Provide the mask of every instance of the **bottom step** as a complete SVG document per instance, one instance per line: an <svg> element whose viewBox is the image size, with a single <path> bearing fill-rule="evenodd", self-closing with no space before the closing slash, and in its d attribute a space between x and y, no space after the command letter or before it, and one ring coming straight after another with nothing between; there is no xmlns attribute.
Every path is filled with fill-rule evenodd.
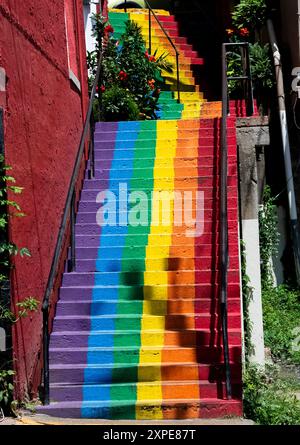
<svg viewBox="0 0 300 445"><path fill-rule="evenodd" d="M192 399L181 401L176 400L152 401L142 401L134 403L131 401L119 401L111 402L107 401L83 402L77 401L52 403L51 405L38 407L38 413L41 413L56 417L67 418L113 419L118 420L128 420L132 419L143 420L173 420L203 418L211 418L238 417L242 416L242 402L238 400L204 399L200 401Z"/></svg>

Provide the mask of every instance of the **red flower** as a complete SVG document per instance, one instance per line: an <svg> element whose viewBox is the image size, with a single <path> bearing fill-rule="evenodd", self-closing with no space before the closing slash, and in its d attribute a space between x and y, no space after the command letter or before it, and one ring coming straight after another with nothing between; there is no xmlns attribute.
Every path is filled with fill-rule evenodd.
<svg viewBox="0 0 300 445"><path fill-rule="evenodd" d="M240 35L243 37L248 37L250 33L248 29L249 28L243 27L245 28L241 28L239 31Z"/></svg>
<svg viewBox="0 0 300 445"><path fill-rule="evenodd" d="M104 33L107 34L114 33L114 29L111 25L107 25L104 29Z"/></svg>
<svg viewBox="0 0 300 445"><path fill-rule="evenodd" d="M149 56L150 58L148 51L145 51L145 58L149 60Z"/></svg>
<svg viewBox="0 0 300 445"><path fill-rule="evenodd" d="M128 78L128 74L122 70L123 71L120 71L119 75L119 79L122 81L126 81Z"/></svg>
<svg viewBox="0 0 300 445"><path fill-rule="evenodd" d="M148 81L148 84L152 91L153 90L155 89L155 81L156 80L152 79Z"/></svg>
<svg viewBox="0 0 300 445"><path fill-rule="evenodd" d="M103 94L104 93L106 89L104 85L103 84L100 88L100 90Z"/></svg>
<svg viewBox="0 0 300 445"><path fill-rule="evenodd" d="M156 58L154 56L150 56L149 59L150 62L156 62Z"/></svg>
<svg viewBox="0 0 300 445"><path fill-rule="evenodd" d="M226 29L226 32L229 37L230 37L234 34L234 30L232 29Z"/></svg>

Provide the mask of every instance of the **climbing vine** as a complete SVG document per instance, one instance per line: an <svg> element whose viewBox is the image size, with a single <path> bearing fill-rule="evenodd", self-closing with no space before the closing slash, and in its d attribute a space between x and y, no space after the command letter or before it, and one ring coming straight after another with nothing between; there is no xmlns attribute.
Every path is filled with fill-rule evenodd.
<svg viewBox="0 0 300 445"><path fill-rule="evenodd" d="M16 303L17 312L13 312L10 307L10 303L5 296L9 279L11 264L11 257L18 255L21 257L30 257L30 251L25 247L19 248L15 243L8 241L7 230L9 219L13 217L21 217L25 216L17 202L9 198L8 195L19 195L23 189L15 184L15 178L9 174L12 167L5 165L4 155L0 155L0 327L6 327L16 323L22 318L27 317L29 313L37 310L39 302L31 296ZM9 412L13 411L13 393L14 389L13 382L14 371L10 368L11 364L7 360L0 362L0 411Z"/></svg>
<svg viewBox="0 0 300 445"><path fill-rule="evenodd" d="M250 280L246 272L246 261L245 246L243 241L241 241L241 265L242 283L243 305L244 334L245 355L246 365L249 361L249 357L253 352L253 345L251 341L252 325L249 315L249 305L253 297L253 289L250 284Z"/></svg>
<svg viewBox="0 0 300 445"><path fill-rule="evenodd" d="M272 256L277 253L279 236L277 226L277 221L275 200L272 196L270 187L266 185L263 195L263 206L259 212L260 247L261 271L262 288L265 290L273 287L274 283L272 269Z"/></svg>

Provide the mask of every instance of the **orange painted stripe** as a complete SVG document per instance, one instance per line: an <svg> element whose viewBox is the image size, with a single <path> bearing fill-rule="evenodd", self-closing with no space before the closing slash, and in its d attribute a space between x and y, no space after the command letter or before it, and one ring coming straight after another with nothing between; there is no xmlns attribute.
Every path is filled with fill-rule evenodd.
<svg viewBox="0 0 300 445"><path fill-rule="evenodd" d="M186 228L185 224L178 226L174 225L170 253L170 257L178 258L177 264L173 262L171 270L168 274L168 281L169 285L175 284L183 287L183 294L171 286L168 293L168 317L166 317L166 329L174 329L172 333L165 333L165 348L162 354L162 364L171 362L174 354L167 346L172 345L176 346L176 362L184 364L188 358L191 363L197 363L196 344L196 339L194 315L195 311L194 305L195 291L194 287L184 287L187 284L193 285L195 281L194 240L186 237ZM178 121L178 137L176 155L174 162L174 190L189 191L197 189L197 178L191 178L192 174L197 177L199 124L193 121L194 127L187 132L188 125L186 121ZM199 400L200 392L198 384L181 386L162 386L163 399L174 399L179 398ZM173 376L169 374L173 371L166 367L162 366L162 380L171 379L181 381L188 379L184 368L177 368ZM188 378L197 382L199 373L197 365L189 369ZM190 411L182 414L181 418L194 417L199 417L199 409L197 405ZM167 411L163 413L166 420L172 418L172 414ZM185 158L187 151L190 158L188 168ZM182 177L189 178L186 182L182 182ZM169 315L177 313L177 319ZM195 199L192 204L195 206ZM185 258L182 258L183 253Z"/></svg>

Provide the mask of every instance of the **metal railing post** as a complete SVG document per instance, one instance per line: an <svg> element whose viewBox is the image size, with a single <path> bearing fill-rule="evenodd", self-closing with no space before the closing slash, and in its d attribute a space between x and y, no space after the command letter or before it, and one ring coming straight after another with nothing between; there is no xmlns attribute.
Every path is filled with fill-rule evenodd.
<svg viewBox="0 0 300 445"><path fill-rule="evenodd" d="M152 9L148 8L149 14L149 25L148 23L149 29L149 52L151 55L152 51L152 25L151 14L151 10Z"/></svg>
<svg viewBox="0 0 300 445"><path fill-rule="evenodd" d="M247 110L247 114L251 116L254 114L254 105L253 88L253 84L251 71L250 50L249 45L247 45L246 50L246 75L248 78L248 86L247 93L248 99Z"/></svg>
<svg viewBox="0 0 300 445"><path fill-rule="evenodd" d="M50 401L50 392L49 385L50 387L49 378L49 331L48 322L49 314L49 310L48 306L44 305L42 309L43 313L43 367L43 405L49 405Z"/></svg>
<svg viewBox="0 0 300 445"><path fill-rule="evenodd" d="M220 183L220 224L221 228L220 233L220 264L221 280L220 303L220 308L222 323L223 349L225 370L227 399L232 399L231 373L230 364L228 338L228 324L227 313L228 309L227 305L228 269L228 210L227 206L228 166L227 128L228 104L228 90L227 69L226 46L224 43L222 49L222 115L221 138L221 160Z"/></svg>
<svg viewBox="0 0 300 445"><path fill-rule="evenodd" d="M149 10L149 51L151 54L152 50L152 29L151 14L152 14L157 23L163 32L165 36L170 43L174 50L176 55L176 61L177 79L178 101L180 104L180 80L179 59L179 53L174 43L166 31L159 19L147 0L145 0L145 3Z"/></svg>
<svg viewBox="0 0 300 445"><path fill-rule="evenodd" d="M179 54L180 53L176 52L176 62L177 78L177 94L178 92L177 102L179 103L181 102L180 93L180 78L179 61Z"/></svg>
<svg viewBox="0 0 300 445"><path fill-rule="evenodd" d="M72 272L74 271L76 266L75 245L75 224L76 216L75 212L76 198L76 194L75 189L73 192L70 211L70 223L71 239L70 254L70 258L68 262L68 272Z"/></svg>

